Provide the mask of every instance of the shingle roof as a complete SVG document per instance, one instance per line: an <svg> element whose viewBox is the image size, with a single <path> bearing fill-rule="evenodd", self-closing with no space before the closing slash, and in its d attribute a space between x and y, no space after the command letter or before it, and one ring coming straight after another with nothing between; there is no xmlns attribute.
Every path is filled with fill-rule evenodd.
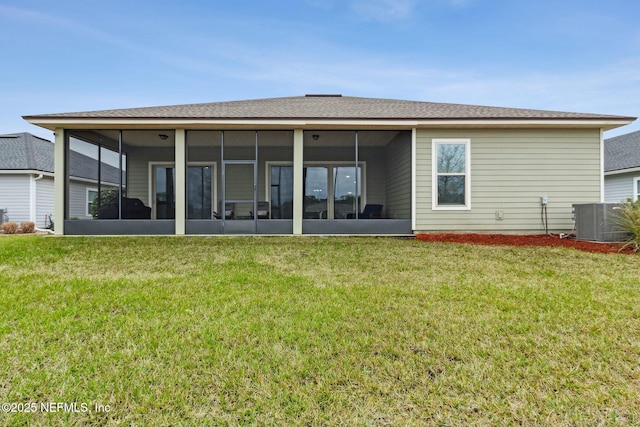
<svg viewBox="0 0 640 427"><path fill-rule="evenodd" d="M0 170L25 170L54 173L54 143L28 133L12 134L0 135ZM74 177L94 180L97 178L98 160L74 151L70 151L70 175ZM102 163L102 173L104 182L118 183L118 168Z"/></svg>
<svg viewBox="0 0 640 427"><path fill-rule="evenodd" d="M640 131L633 132L604 140L604 168L605 172L621 170L640 167Z"/></svg>
<svg viewBox="0 0 640 427"><path fill-rule="evenodd" d="M50 141L40 138L28 133L18 133L14 134L0 135L0 170L32 170L52 173L54 169L54 164L53 145Z"/></svg>
<svg viewBox="0 0 640 427"><path fill-rule="evenodd" d="M222 119L234 120L249 119L328 119L347 120L351 119L370 120L388 119L386 120L415 119L427 120L444 119L548 119L552 120L575 119L633 120L633 117L526 109L468 105L372 98L353 97L337 95L307 95L305 96L180 105L65 113L25 116L26 120L39 119Z"/></svg>

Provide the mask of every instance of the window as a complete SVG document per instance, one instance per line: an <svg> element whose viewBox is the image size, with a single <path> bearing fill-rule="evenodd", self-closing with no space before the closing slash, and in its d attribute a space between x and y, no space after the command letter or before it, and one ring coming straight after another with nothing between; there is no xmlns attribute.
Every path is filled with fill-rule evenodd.
<svg viewBox="0 0 640 427"><path fill-rule="evenodd" d="M434 139L432 144L433 162L433 184L432 205L433 209L464 210L470 209L470 139Z"/></svg>
<svg viewBox="0 0 640 427"><path fill-rule="evenodd" d="M361 161L357 168L351 164L316 162L304 166L303 175L304 182L303 217L307 219L339 219L356 218L356 209L362 211L364 204L363 195L365 186L363 180L365 164ZM293 167L289 165L279 165L271 164L270 169L270 199L273 218L291 219L293 214Z"/></svg>
<svg viewBox="0 0 640 427"><path fill-rule="evenodd" d="M87 208L86 215L88 216L92 216L92 206L98 194L98 190L94 188L87 188L86 195L86 202Z"/></svg>
<svg viewBox="0 0 640 427"><path fill-rule="evenodd" d="M636 177L635 179L634 177L634 195L633 199L636 200L640 200L640 177Z"/></svg>

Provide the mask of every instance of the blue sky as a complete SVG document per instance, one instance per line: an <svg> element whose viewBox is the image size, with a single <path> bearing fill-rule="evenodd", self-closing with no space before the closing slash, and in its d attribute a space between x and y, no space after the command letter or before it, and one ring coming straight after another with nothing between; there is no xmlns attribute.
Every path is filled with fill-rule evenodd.
<svg viewBox="0 0 640 427"><path fill-rule="evenodd" d="M174 1L0 0L0 45L3 49L0 70L0 133L27 131L51 140L52 132L27 124L22 115L304 95L308 93L339 93L345 95L640 116L640 0L323 0L249 1L186 0ZM640 122L605 133L605 138L640 129Z"/></svg>

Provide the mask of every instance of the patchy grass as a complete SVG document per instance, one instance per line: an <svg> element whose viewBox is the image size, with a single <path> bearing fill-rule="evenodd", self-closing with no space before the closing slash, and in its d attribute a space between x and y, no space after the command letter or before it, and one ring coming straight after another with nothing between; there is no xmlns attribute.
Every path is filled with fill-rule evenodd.
<svg viewBox="0 0 640 427"><path fill-rule="evenodd" d="M0 241L0 403L77 403L77 411L0 413L1 425L545 425L638 425L640 421L640 288L636 256L590 254L564 248L475 246L383 238L219 238L191 237L61 238L34 236ZM109 405L109 410L95 411L95 405Z"/></svg>

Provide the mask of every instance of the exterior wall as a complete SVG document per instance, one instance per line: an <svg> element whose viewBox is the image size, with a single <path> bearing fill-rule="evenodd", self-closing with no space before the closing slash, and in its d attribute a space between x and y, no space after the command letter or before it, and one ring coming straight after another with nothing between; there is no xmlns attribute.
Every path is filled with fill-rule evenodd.
<svg viewBox="0 0 640 427"><path fill-rule="evenodd" d="M549 230L566 231L573 229L572 204L600 202L600 131L596 129L551 129L547 130L507 129L471 129L449 130L426 129L417 131L416 162L416 231L459 231L539 233L544 231L541 219L541 196L548 196L548 210ZM432 210L432 162L431 151L433 138L470 138L470 150L471 210ZM497 219L499 212L504 216L502 220Z"/></svg>
<svg viewBox="0 0 640 427"><path fill-rule="evenodd" d="M71 181L69 184L69 207L68 214L70 219L91 219L92 217L87 214L87 189L92 188L97 188L97 184L88 183L77 181Z"/></svg>
<svg viewBox="0 0 640 427"><path fill-rule="evenodd" d="M629 198L633 198L634 194L634 178L640 178L640 171L634 172L612 175L605 175L605 202L613 203L626 201Z"/></svg>
<svg viewBox="0 0 640 427"><path fill-rule="evenodd" d="M31 184L31 175L27 174L16 175L10 174L0 174L0 209L5 210L10 221L19 224L22 222L31 220L30 204L31 202L30 194Z"/></svg>
<svg viewBox="0 0 640 427"><path fill-rule="evenodd" d="M410 137L401 135L388 144L385 151L386 165L385 190L386 196L384 212L386 217L397 219L411 219L411 142Z"/></svg>
<svg viewBox="0 0 640 427"><path fill-rule="evenodd" d="M54 180L50 177L44 177L36 181L36 206L35 219L36 227L41 228L46 228L48 215L53 215L54 211Z"/></svg>
<svg viewBox="0 0 640 427"><path fill-rule="evenodd" d="M138 198L147 206L151 206L149 198L149 162L174 162L175 154L174 148L146 148L136 147L128 150L128 168L127 172L128 176L127 196L133 198Z"/></svg>
<svg viewBox="0 0 640 427"><path fill-rule="evenodd" d="M146 206L151 206L149 199L149 164L155 162L174 163L174 150L164 148L133 148L128 150L128 197L140 198ZM366 163L366 175L367 203L375 203L386 204L385 197L386 177L385 166L387 151L382 147L363 147L359 156L359 161ZM267 200L266 187L266 162L293 162L293 147L265 147L259 148L258 173L258 200ZM220 152L219 147L207 148L195 147L188 150L188 162L215 162L217 171L216 181L218 201L222 198ZM354 161L354 153L352 148L335 147L320 149L305 149L305 162L321 161L327 161L327 153L330 152L330 162ZM228 189L241 188L248 188L249 184L232 176L227 176ZM405 184L405 192L410 193L410 181L408 176ZM246 157L254 157L253 150L246 152ZM406 200L407 205L406 209L410 209L410 201ZM405 154L410 157L410 150ZM241 159L240 155L233 158ZM217 211L217 200L215 207Z"/></svg>

